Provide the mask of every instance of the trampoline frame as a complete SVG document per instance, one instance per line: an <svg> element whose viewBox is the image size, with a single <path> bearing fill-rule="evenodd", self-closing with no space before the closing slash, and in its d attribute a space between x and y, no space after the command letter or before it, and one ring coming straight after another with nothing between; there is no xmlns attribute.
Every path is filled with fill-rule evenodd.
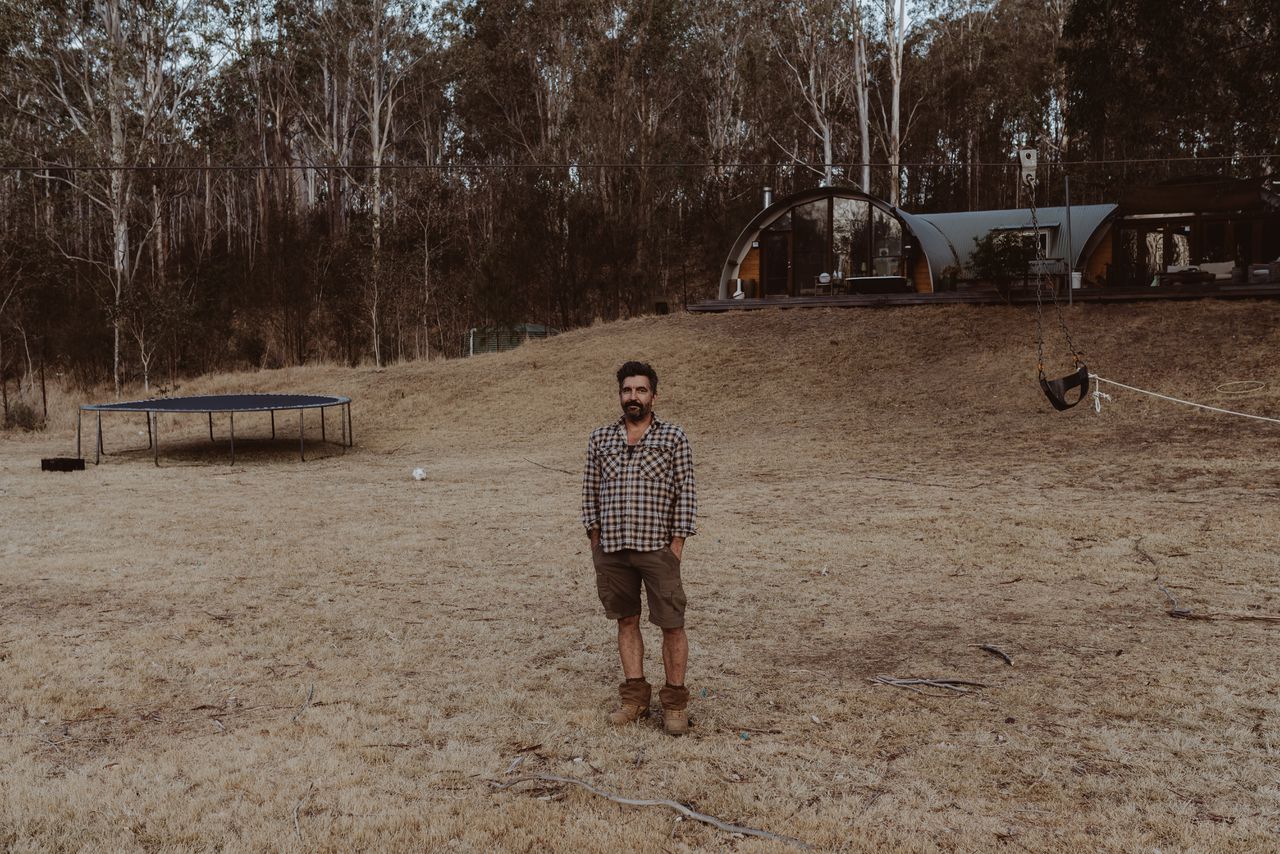
<svg viewBox="0 0 1280 854"><path fill-rule="evenodd" d="M159 413L182 414L207 414L210 440L214 443L213 413L227 413L229 418L230 466L235 464L234 415L238 412L269 412L271 420L271 439L276 437L276 411L298 410L299 420L299 448L301 461L305 462L305 410L318 409L320 413L321 441L330 444L340 444L344 451L354 444L351 414L351 399L345 396L329 395L295 395L276 393L249 393L245 394L157 398L119 403L93 404L80 404L77 415L76 458L82 458L82 416L87 411L97 413L95 465L99 465L101 456L108 455L103 445L102 412L131 412L144 413L147 421L148 449L153 450L153 463L159 467L159 440L158 419ZM311 399L304 403L281 405L175 408L168 404L180 401L255 398L255 397ZM325 409L338 407L342 430L340 443L328 442L326 432Z"/></svg>

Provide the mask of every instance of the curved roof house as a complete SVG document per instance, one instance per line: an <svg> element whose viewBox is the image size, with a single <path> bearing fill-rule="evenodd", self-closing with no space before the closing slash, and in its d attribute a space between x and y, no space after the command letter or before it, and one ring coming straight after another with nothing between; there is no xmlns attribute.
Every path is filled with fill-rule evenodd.
<svg viewBox="0 0 1280 854"><path fill-rule="evenodd" d="M1034 235L1037 224L1042 235L1046 259L1058 262L1068 261L1072 270L1079 270L1095 252L1109 232L1108 226L1118 207L1113 204L1071 206L1068 230L1066 207L1038 208L1034 225L1030 209L1016 209L924 214L912 214L899 210L898 214L919 236L932 268L940 271L950 267L957 270L960 278L971 277L971 256L978 241L992 233Z"/></svg>
<svg viewBox="0 0 1280 854"><path fill-rule="evenodd" d="M990 233L1034 234L1030 209L927 214L911 214L851 187L819 187L771 202L750 221L733 245L720 274L719 298L778 298L848 293L934 292L955 289L957 280L973 278L970 261L977 241ZM1038 209L1037 218L1046 257L1063 269L1069 251L1071 270L1082 270L1110 260L1110 222L1116 211L1116 205L1072 206L1068 230L1065 207Z"/></svg>
<svg viewBox="0 0 1280 854"><path fill-rule="evenodd" d="M720 299L730 298L738 291L748 296L765 298L799 296L844 292L887 292L931 289L927 260L914 233L893 206L851 187L822 187L807 190L769 204L752 219L732 246L720 279Z"/></svg>

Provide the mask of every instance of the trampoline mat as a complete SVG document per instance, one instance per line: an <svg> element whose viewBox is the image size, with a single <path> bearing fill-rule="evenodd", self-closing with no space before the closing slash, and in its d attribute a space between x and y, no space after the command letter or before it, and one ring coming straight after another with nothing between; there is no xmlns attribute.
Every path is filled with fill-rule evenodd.
<svg viewBox="0 0 1280 854"><path fill-rule="evenodd" d="M134 401L81 405L81 410L96 411L161 412L238 412L318 408L348 404L351 398L342 396L264 393L260 394L231 394L162 398Z"/></svg>

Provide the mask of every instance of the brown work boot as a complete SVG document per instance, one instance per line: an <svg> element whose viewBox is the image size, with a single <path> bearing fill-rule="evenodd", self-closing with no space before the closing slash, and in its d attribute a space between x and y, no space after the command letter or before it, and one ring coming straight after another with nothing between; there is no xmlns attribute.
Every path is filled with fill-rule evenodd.
<svg viewBox="0 0 1280 854"><path fill-rule="evenodd" d="M636 679L628 679L619 685L621 703L620 707L609 715L610 723L620 726L633 723L649 715L652 690L650 684L641 676Z"/></svg>
<svg viewBox="0 0 1280 854"><path fill-rule="evenodd" d="M667 683L660 691L660 699L663 709L663 722L665 733L674 736L681 736L687 734L689 727L689 719L687 709L689 694L688 689L684 686L674 686Z"/></svg>

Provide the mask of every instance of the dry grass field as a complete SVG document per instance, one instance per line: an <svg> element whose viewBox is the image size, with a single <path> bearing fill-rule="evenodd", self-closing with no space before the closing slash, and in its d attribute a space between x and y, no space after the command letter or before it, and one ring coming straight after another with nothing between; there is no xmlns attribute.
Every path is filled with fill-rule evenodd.
<svg viewBox="0 0 1280 854"><path fill-rule="evenodd" d="M618 797L674 799L722 820L796 838L821 851L1280 851L1280 622L1280 459L1280 425L1210 414L1116 389L1101 411L1052 412L1035 385L1031 314L1003 306L653 317L581 330L503 354L374 370L325 367L203 378L178 393L269 390L351 394L356 447L319 446L300 464L295 421L282 417L280 441L266 441L267 419L241 415L234 468L199 416L161 419L161 468L145 449L113 454L81 474L40 473L39 458L73 452L75 397L66 396L49 432L0 438L0 849L12 851L784 851L786 843L726 833L661 807L624 807L574 786L534 780L499 789L495 782L544 774L577 778ZM616 415L612 370L626 357L649 358L661 373L659 412L684 425L694 444L702 530L686 547L693 733L671 740L653 723L616 731L604 723L619 677L612 626L599 613L586 541L577 522L580 464L588 430ZM1280 418L1280 302L1205 302L1074 307L1067 319L1102 376L1204 402ZM145 447L141 417L104 418L107 451ZM982 682L969 693L884 685L875 676ZM656 630L646 624L650 679L660 676ZM1266 385L1242 396L1222 384L1243 379ZM1163 587L1191 617L1175 617Z"/></svg>

